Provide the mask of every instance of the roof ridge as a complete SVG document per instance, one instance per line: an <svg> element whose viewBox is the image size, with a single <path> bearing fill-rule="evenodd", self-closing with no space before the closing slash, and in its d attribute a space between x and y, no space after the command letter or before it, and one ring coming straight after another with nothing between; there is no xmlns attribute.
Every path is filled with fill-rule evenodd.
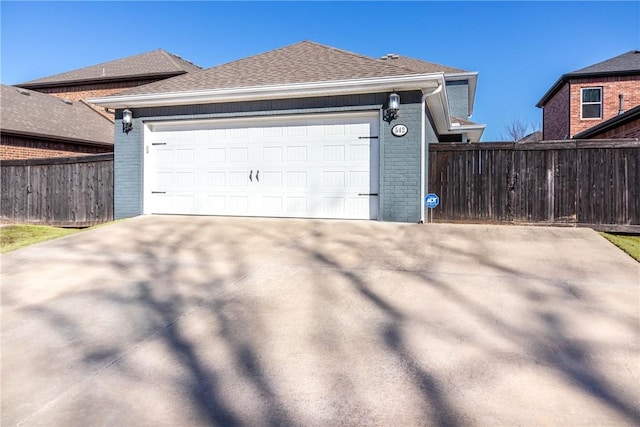
<svg viewBox="0 0 640 427"><path fill-rule="evenodd" d="M115 122L115 120L113 121L107 117L96 110L93 105L86 102L85 100L81 99L78 101L83 104L92 110L93 112L109 122L109 123L113 125Z"/></svg>
<svg viewBox="0 0 640 427"><path fill-rule="evenodd" d="M373 57L358 53L349 51L344 49L342 49L312 41L308 40L305 40L299 43L304 43L304 42L316 45L317 46L322 47L326 49L336 51L342 53L347 54L376 62L379 62L379 60ZM416 74L416 71L410 69L396 64L391 64L397 68L401 68L409 72L409 74Z"/></svg>
<svg viewBox="0 0 640 427"><path fill-rule="evenodd" d="M459 73L469 73L469 71L459 68L448 65L443 64L425 60L411 56L400 54L394 54L398 57L413 61L417 61L426 64L446 69L455 70ZM412 69L410 67L394 63L393 59L390 60L383 57L376 59L378 61L384 61L404 69ZM454 72L440 71L444 74L451 74Z"/></svg>
<svg viewBox="0 0 640 427"><path fill-rule="evenodd" d="M199 69L203 68L185 59L180 56L167 51L161 48L160 47L159 51L167 57L176 68L177 71L183 71L180 66L180 64L176 61L178 60L191 65Z"/></svg>
<svg viewBox="0 0 640 427"><path fill-rule="evenodd" d="M385 61L385 63L391 64L392 66L406 70L411 72L411 74L416 74L417 72L405 66L404 66L390 62ZM385 60L380 59L373 59L376 61L380 61L381 62ZM415 58L406 57L405 55L406 58L415 59ZM439 64L434 64L437 65Z"/></svg>
<svg viewBox="0 0 640 427"><path fill-rule="evenodd" d="M179 66L176 62L174 58L166 51L164 49L160 48L161 49L158 49L160 53L164 55L173 65L176 69L177 70L179 70Z"/></svg>
<svg viewBox="0 0 640 427"><path fill-rule="evenodd" d="M298 42L285 46L268 50L263 52L244 57L227 62L223 62L223 63L216 65L214 65L204 70L208 70L225 65L233 64L247 59L259 56L285 49L286 48L302 43L303 42Z"/></svg>
<svg viewBox="0 0 640 427"><path fill-rule="evenodd" d="M404 55L407 58L423 62L441 67L443 67L460 70L462 72L470 72L460 68L451 66L449 65L442 64L438 62L427 61L419 58L416 58Z"/></svg>

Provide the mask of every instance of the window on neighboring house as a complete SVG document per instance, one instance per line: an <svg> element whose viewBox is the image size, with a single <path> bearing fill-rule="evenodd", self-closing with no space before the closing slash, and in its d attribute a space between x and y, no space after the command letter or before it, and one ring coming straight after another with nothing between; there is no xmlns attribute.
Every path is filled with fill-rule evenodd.
<svg viewBox="0 0 640 427"><path fill-rule="evenodd" d="M581 89L581 118L586 119L598 119L602 117L602 87L590 87Z"/></svg>

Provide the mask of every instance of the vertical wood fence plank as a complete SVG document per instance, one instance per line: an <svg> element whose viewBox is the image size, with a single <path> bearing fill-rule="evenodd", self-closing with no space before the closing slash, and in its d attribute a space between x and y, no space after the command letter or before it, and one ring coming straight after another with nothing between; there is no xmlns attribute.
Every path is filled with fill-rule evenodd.
<svg viewBox="0 0 640 427"><path fill-rule="evenodd" d="M70 158L36 159L17 161L3 161L0 165L0 212L2 220L14 222L37 223L70 226L86 226L113 220L113 154L95 155Z"/></svg>
<svg viewBox="0 0 640 427"><path fill-rule="evenodd" d="M570 141L529 144L495 143L457 144L447 143L429 145L429 190L439 193L442 205L435 209L434 218L442 221L507 222L640 226L640 142L625 140L608 140L604 141Z"/></svg>

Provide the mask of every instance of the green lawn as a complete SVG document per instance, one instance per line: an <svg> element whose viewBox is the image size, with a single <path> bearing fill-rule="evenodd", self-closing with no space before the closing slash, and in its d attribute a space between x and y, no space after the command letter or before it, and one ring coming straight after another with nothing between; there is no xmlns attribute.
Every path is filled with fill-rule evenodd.
<svg viewBox="0 0 640 427"><path fill-rule="evenodd" d="M5 253L33 244L53 239L75 233L80 231L80 229L66 228L61 228L48 226L34 225L11 225L0 228L0 253Z"/></svg>
<svg viewBox="0 0 640 427"><path fill-rule="evenodd" d="M599 233L604 237L628 254L636 260L640 262L640 236L636 235L610 234L611 233Z"/></svg>

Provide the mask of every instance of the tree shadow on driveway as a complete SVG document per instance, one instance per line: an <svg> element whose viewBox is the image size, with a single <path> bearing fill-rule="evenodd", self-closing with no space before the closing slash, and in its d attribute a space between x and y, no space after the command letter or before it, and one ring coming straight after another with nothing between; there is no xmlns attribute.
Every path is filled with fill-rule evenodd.
<svg viewBox="0 0 640 427"><path fill-rule="evenodd" d="M145 217L44 246L3 272L3 424L36 424L45 420L52 425L118 424L123 425L260 425L353 424L458 425L533 422L522 415L546 409L558 422L576 420L551 401L547 407L516 408L521 385L514 392L511 406L499 390L515 386L508 378L532 370L561 390L559 404L576 401L579 407L599 404L589 415L596 421L634 424L640 422L634 392L625 395L624 382L602 363L611 355L614 369L638 358L637 304L631 301L620 312L591 287L566 276L507 265L493 256L504 251L500 242L466 236L467 247L449 244L446 237L424 244L425 226L357 222L289 221L230 218ZM571 258L549 259L539 256L552 269L575 269ZM52 290L41 283L54 269L67 277ZM606 331L619 330L613 338L577 327L580 322L590 322ZM37 334L42 340L26 341L27 334ZM42 255L53 257L50 263L42 264ZM638 369L631 366L631 376L638 377ZM40 272L29 269L41 264Z"/></svg>

